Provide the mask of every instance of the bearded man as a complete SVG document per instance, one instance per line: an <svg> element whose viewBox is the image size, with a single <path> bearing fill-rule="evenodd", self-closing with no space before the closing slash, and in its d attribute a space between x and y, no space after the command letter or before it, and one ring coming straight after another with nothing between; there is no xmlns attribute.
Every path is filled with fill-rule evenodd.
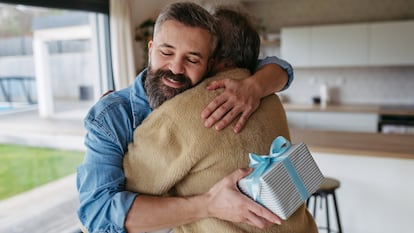
<svg viewBox="0 0 414 233"><path fill-rule="evenodd" d="M189 197L155 197L126 190L123 166L123 158L128 149L128 144L133 141L133 132L156 106L164 100L155 98L151 94L153 85L159 86L164 99L170 98L184 89L199 83L208 72L217 43L217 33L214 19L205 9L194 3L187 2L183 3L177 2L166 6L157 19L154 32L153 40L149 42L149 68L141 72L129 87L109 94L96 103L85 118L84 124L87 131L85 138L86 153L84 161L77 169L77 187L79 194L80 206L78 210L78 216L86 231L93 232L141 232L150 229L159 229L180 225L210 216L232 221L235 215L242 219L254 212L258 217L256 221L247 223L260 227L279 220L277 216L249 199L239 192L235 195L232 184L224 186L219 183L215 191ZM241 126L233 128L236 132L240 130L250 114L258 106L261 97L286 87L288 73L293 74L290 65L276 58L264 62L251 78L252 82L239 84L238 88L249 90L234 98L230 98L234 82L230 81L220 83L216 85L226 87L220 100L210 106L205 115L208 126L215 122L225 120L221 127L229 124L231 120L240 115ZM220 205L228 196L232 196L230 204L244 207L228 213L221 212ZM214 194L217 199L207 201ZM240 176L240 173L234 173L231 177Z"/></svg>

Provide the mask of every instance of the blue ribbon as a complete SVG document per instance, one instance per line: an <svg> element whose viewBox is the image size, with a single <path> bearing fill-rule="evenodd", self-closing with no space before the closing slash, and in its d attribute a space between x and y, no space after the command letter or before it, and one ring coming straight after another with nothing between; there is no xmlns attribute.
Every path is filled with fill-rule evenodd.
<svg viewBox="0 0 414 233"><path fill-rule="evenodd" d="M271 165L277 162L282 162L288 174L298 191L300 195L302 200L304 201L310 196L301 178L297 172L292 162L288 156L283 154L289 149L291 145L289 141L282 136L278 136L272 143L269 155L262 155L262 156L251 153L249 153L250 163L250 167L254 168L254 171L250 175L245 178L250 193L255 201L262 203L259 195L260 193L260 178L267 170Z"/></svg>

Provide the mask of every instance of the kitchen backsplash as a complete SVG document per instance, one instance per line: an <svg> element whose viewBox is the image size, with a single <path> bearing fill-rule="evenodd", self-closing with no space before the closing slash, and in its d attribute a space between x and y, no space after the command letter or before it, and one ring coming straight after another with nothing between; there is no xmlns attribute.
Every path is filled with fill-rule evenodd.
<svg viewBox="0 0 414 233"><path fill-rule="evenodd" d="M312 97L319 96L320 86L324 83L328 84L330 95L330 99L332 103L356 104L401 104L414 105L414 66L408 66L406 67L361 67L339 68L298 68L294 69L295 77L294 81L289 89L280 93L284 101L288 101L294 103L312 103Z"/></svg>

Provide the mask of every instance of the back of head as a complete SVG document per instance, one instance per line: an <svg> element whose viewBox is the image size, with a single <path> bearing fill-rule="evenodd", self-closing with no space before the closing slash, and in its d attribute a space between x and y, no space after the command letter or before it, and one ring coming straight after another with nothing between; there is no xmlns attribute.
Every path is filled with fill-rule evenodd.
<svg viewBox="0 0 414 233"><path fill-rule="evenodd" d="M177 2L168 5L164 8L157 18L154 28L154 38L161 29L161 26L164 22L169 20L173 20L190 27L196 27L204 29L210 32L211 36L212 34L211 49L212 49L210 54L213 55L216 49L218 43L218 39L216 25L214 19L208 11L202 7L194 3L190 2Z"/></svg>
<svg viewBox="0 0 414 233"><path fill-rule="evenodd" d="M218 62L225 60L235 66L241 68L246 68L253 72L256 67L260 48L260 37L252 22L250 15L242 9L235 6L218 6L213 11L213 15L217 22L217 27L220 37L220 41L216 55Z"/></svg>

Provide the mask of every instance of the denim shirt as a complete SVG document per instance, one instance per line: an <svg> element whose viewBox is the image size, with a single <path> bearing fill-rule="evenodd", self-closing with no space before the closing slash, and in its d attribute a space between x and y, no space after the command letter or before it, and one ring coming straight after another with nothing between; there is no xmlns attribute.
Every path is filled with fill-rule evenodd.
<svg viewBox="0 0 414 233"><path fill-rule="evenodd" d="M143 85L143 79L146 75L146 69L138 75L133 84L126 88L112 93L104 97L95 104L90 110L84 120L84 125L87 131L85 138L86 154L83 163L77 169L77 187L79 194L80 206L77 213L80 220L83 225L90 233L101 232L113 232L122 233L126 232L124 225L128 211L138 194L125 190L125 176L123 170L123 158L128 148L128 144L132 142L134 129L145 119L152 110L149 105ZM293 80L293 70L290 64L276 57L269 57L258 62L258 67L268 64L277 64L283 68L288 74L288 83L283 89L288 88Z"/></svg>

